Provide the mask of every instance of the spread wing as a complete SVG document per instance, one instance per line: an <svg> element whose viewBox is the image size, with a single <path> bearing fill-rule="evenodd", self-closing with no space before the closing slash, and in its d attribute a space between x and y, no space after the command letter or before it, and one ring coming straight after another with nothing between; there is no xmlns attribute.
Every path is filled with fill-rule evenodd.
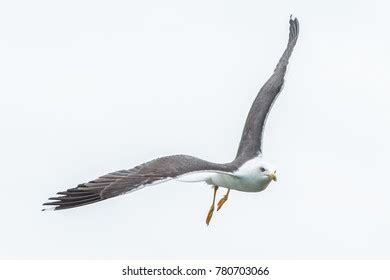
<svg viewBox="0 0 390 280"><path fill-rule="evenodd" d="M245 161L256 156L262 152L262 136L267 116L274 102L281 91L284 83L284 78L289 60L290 57L297 40L299 32L299 24L297 18L293 19L290 17L289 25L290 23L289 40L287 46L272 75L269 79L263 86L254 101L247 117L236 158L239 161Z"/></svg>
<svg viewBox="0 0 390 280"><path fill-rule="evenodd" d="M175 155L160 158L144 163L131 169L119 171L107 174L87 183L81 184L76 187L57 193L59 196L49 198L50 202L44 203L43 206L55 206L52 208L42 210L59 210L77 207L101 201L106 199L138 190L146 186L154 185L160 183L173 179L196 173L204 175L188 181L203 181L215 173L231 173L236 170L236 167L230 164L219 164L205 161L195 157L184 155Z"/></svg>

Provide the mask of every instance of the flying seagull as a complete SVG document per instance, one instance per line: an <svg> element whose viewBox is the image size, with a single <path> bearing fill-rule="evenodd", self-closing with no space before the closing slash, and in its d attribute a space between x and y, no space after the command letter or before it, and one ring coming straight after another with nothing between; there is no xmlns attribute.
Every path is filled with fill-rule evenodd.
<svg viewBox="0 0 390 280"><path fill-rule="evenodd" d="M62 210L82 206L132 192L148 186L159 184L173 179L184 182L205 182L213 187L213 196L212 203L207 215L206 224L209 225L214 211L216 194L219 187L227 188L227 192L217 204L217 212L228 199L230 190L249 192L259 192L264 190L272 180L276 181L276 170L272 165L263 160L262 153L262 137L267 116L274 102L281 91L284 83L284 78L289 60L298 37L299 25L297 18L290 16L289 25L289 40L286 48L271 76L260 90L249 111L244 128L236 157L232 162L224 164L213 163L188 155L172 155L155 159L132 168L107 174L87 183L80 184L76 187L57 193L58 196L49 198L49 202L42 204L46 206L53 206L42 210Z"/></svg>

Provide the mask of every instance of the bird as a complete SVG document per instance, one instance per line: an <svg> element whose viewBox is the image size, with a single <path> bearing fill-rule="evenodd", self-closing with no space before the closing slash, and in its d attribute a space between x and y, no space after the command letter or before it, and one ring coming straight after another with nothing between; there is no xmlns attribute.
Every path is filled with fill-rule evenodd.
<svg viewBox="0 0 390 280"><path fill-rule="evenodd" d="M290 57L296 44L299 33L299 23L297 18L291 15L289 21L289 36L287 45L272 74L259 91L249 111L244 127L236 156L233 161L223 164L215 163L192 156L183 154L160 157L131 168L109 173L89 182L80 184L73 188L58 192L56 196L48 198L49 202L44 203L42 211L53 210L63 210L82 206L98 202L121 195L130 193L141 189L145 187L160 184L172 180L183 182L204 182L212 187L213 194L212 202L206 217L206 222L208 226L215 211L215 206L217 190L221 187L227 190L216 206L218 212L227 201L231 190L246 192L259 192L265 190L271 182L277 180L275 167L271 164L264 160L262 146L264 129L267 117L276 99L282 90L284 85L286 72Z"/></svg>

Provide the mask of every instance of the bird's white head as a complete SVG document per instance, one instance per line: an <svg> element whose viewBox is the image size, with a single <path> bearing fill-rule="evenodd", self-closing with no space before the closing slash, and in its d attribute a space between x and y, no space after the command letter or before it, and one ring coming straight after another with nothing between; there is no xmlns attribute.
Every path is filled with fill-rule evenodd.
<svg viewBox="0 0 390 280"><path fill-rule="evenodd" d="M260 157L258 157L248 161L241 166L238 171L237 174L245 180L247 184L253 185L253 187L257 186L261 190L268 186L271 181L275 181L277 180L275 167L269 163L265 161Z"/></svg>

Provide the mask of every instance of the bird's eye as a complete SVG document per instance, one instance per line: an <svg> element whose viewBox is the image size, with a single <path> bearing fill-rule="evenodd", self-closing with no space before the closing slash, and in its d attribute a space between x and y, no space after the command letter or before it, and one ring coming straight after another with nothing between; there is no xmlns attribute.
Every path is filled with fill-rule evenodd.
<svg viewBox="0 0 390 280"><path fill-rule="evenodd" d="M260 170L261 172L265 172L266 169L263 167L261 167Z"/></svg>

